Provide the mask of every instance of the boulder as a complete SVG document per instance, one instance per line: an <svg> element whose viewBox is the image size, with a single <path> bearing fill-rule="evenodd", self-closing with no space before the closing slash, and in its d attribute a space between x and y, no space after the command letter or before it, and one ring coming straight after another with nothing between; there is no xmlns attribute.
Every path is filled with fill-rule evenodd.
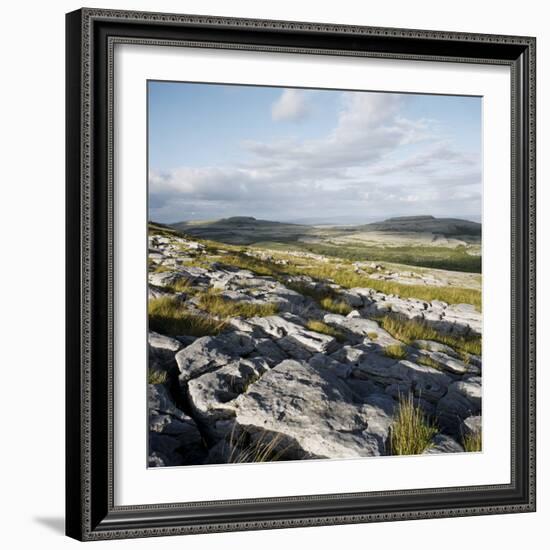
<svg viewBox="0 0 550 550"><path fill-rule="evenodd" d="M436 369L404 360L400 361L379 355L373 354L355 368L352 376L372 379L384 385L399 384L403 390L412 391L415 396L434 402L438 400L447 392L447 388L452 381L448 375Z"/></svg>
<svg viewBox="0 0 550 550"><path fill-rule="evenodd" d="M371 403L357 404L349 387L329 370L292 360L286 360L269 371L245 393L236 399L236 428L249 434L252 443L260 441L267 442L287 459L316 458L344 458L379 455L384 453L395 402L385 395Z"/></svg>
<svg viewBox="0 0 550 550"><path fill-rule="evenodd" d="M464 452L463 447L456 441L448 435L440 434L436 434L432 441L432 446L423 453L426 454L431 454L454 453L459 453Z"/></svg>
<svg viewBox="0 0 550 550"><path fill-rule="evenodd" d="M472 377L466 380L450 383L447 394L438 402L436 413L438 420L440 426L444 432L452 435L461 436L460 432L463 420L471 416L478 416L481 410L481 377Z"/></svg>
<svg viewBox="0 0 550 550"><path fill-rule="evenodd" d="M202 337L196 340L190 345L178 352L175 357L180 371L179 378L181 384L185 384L189 380L220 367L239 357L245 357L253 351L255 346L255 341L252 337L245 333L235 331L214 336L208 336Z"/></svg>
<svg viewBox="0 0 550 550"><path fill-rule="evenodd" d="M149 383L148 388L149 436L149 466L172 466L201 463L207 454L202 441L202 437L194 420L188 416L176 407L166 387L160 384L154 385Z"/></svg>
<svg viewBox="0 0 550 550"><path fill-rule="evenodd" d="M470 416L464 419L461 427L461 431L464 437L468 437L475 436L481 434L482 428L482 420L480 415L476 415L474 416Z"/></svg>
<svg viewBox="0 0 550 550"><path fill-rule="evenodd" d="M175 359L175 355L178 350L182 348L182 344L178 340L150 331L148 334L148 344L149 370L164 371L171 375L177 372L177 364Z"/></svg>
<svg viewBox="0 0 550 550"><path fill-rule="evenodd" d="M188 397L194 416L206 429L211 437L218 439L226 435L227 429L230 424L226 421L235 416L234 400L241 394L246 392L250 385L257 381L269 368L266 362L262 359L256 359L241 359L230 363L212 372L207 373L197 378L190 380L188 384Z"/></svg>

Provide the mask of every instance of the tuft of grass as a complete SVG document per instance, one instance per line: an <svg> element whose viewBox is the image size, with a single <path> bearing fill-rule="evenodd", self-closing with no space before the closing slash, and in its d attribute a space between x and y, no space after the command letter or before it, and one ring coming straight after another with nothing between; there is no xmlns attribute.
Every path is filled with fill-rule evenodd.
<svg viewBox="0 0 550 550"><path fill-rule="evenodd" d="M169 267L162 264L158 264L153 268L153 272L159 273L164 272L174 271L174 269Z"/></svg>
<svg viewBox="0 0 550 550"><path fill-rule="evenodd" d="M406 358L407 354L405 347L401 344L392 344L384 347L384 354L388 357L399 360Z"/></svg>
<svg viewBox="0 0 550 550"><path fill-rule="evenodd" d="M321 307L326 310L337 314L346 315L352 311L352 309L347 303L338 300L331 297L325 297L319 302Z"/></svg>
<svg viewBox="0 0 550 550"><path fill-rule="evenodd" d="M436 427L428 421L421 408L418 404L415 404L412 394L407 397L400 397L398 409L391 426L390 441L392 455L416 455L421 454L432 446L432 440L438 431Z"/></svg>
<svg viewBox="0 0 550 550"><path fill-rule="evenodd" d="M167 372L165 371L150 369L148 373L148 383L151 384L162 384L166 382L167 380Z"/></svg>
<svg viewBox="0 0 550 550"><path fill-rule="evenodd" d="M374 332L368 332L367 335L371 340L377 340L378 338L378 333Z"/></svg>
<svg viewBox="0 0 550 550"><path fill-rule="evenodd" d="M274 303L262 304L257 304L241 301L231 300L213 292L200 293L198 306L212 315L224 319L236 317L242 317L246 318L253 317L262 317L274 315L278 312L278 305Z"/></svg>
<svg viewBox="0 0 550 550"><path fill-rule="evenodd" d="M340 341L344 341L345 337L343 333L335 328L319 320L307 320L306 327L311 330L320 333L331 336L335 338Z"/></svg>
<svg viewBox="0 0 550 550"><path fill-rule="evenodd" d="M435 330L425 323L414 321L404 321L391 316L384 316L376 319L383 329L384 329L394 337L408 344L415 340L430 340L439 342L448 345L459 352L465 352L477 355L481 355L482 340L480 336L470 337L464 337L442 334Z"/></svg>
<svg viewBox="0 0 550 550"><path fill-rule="evenodd" d="M268 432L263 432L261 436L253 441L250 435L244 431L236 438L233 430L231 434L230 441L231 452L228 459L228 463L236 463L269 462L282 460L288 448L278 449L284 437L280 433L272 434L272 438L268 436Z"/></svg>
<svg viewBox="0 0 550 550"><path fill-rule="evenodd" d="M417 361L418 364L433 368L438 370L442 370L440 364L435 361L434 359L427 355L421 355Z"/></svg>
<svg viewBox="0 0 550 550"><path fill-rule="evenodd" d="M164 296L159 298L150 300L148 306L149 329L162 334L174 336L183 335L199 336L214 335L219 334L225 327L225 321L221 321L207 316L197 315L186 309L184 303L177 298Z"/></svg>
<svg viewBox="0 0 550 550"><path fill-rule="evenodd" d="M481 431L480 431L473 434L467 435L463 437L463 447L466 452L480 452L482 449L482 435Z"/></svg>
<svg viewBox="0 0 550 550"><path fill-rule="evenodd" d="M178 293L194 294L196 292L196 288L194 288L192 282L188 279L182 278L169 285L167 285L163 288L173 293L179 292Z"/></svg>

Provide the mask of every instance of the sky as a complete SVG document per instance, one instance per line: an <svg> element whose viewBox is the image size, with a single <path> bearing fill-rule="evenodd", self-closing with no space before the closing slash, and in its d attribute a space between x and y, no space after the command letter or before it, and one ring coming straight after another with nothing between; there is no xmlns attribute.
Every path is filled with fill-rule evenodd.
<svg viewBox="0 0 550 550"><path fill-rule="evenodd" d="M210 220L236 216L248 216L277 221L309 223L359 224L403 215L433 215L437 217L456 217L481 221L481 97L410 94L150 81L148 85L148 146L149 216L151 220L167 223L191 220Z"/></svg>

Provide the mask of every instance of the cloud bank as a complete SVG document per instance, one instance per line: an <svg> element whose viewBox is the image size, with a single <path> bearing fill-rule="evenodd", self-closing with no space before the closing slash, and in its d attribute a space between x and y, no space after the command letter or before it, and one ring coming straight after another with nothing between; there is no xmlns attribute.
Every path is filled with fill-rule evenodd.
<svg viewBox="0 0 550 550"><path fill-rule="evenodd" d="M403 113L407 96L387 93L346 92L341 94L340 107L335 125L325 135L310 139L287 138L270 141L247 140L242 143L243 158L224 166L183 167L166 172L154 171L149 174L150 218L158 221L171 222L192 219L212 219L237 215L249 215L261 218L288 221L312 218L354 223L398 215L430 214L438 216L460 215L478 219L480 212L481 190L480 154L466 154L444 137L433 120L407 118ZM311 110L302 91L287 89L272 106L271 116L274 121L304 121Z"/></svg>

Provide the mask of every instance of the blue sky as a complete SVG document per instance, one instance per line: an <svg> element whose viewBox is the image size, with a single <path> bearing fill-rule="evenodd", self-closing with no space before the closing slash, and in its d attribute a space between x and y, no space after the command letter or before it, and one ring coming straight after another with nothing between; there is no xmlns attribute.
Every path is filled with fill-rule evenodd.
<svg viewBox="0 0 550 550"><path fill-rule="evenodd" d="M149 85L149 197L150 219L163 222L217 218L241 215L283 221L342 223L359 223L400 215L458 216L479 221L481 210L481 98L469 97L302 89L151 81Z"/></svg>

